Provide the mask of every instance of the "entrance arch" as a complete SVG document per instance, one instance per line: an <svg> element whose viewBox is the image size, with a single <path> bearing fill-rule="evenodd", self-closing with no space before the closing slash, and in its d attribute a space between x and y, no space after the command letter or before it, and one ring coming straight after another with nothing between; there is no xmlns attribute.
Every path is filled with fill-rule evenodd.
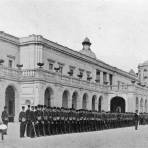
<svg viewBox="0 0 148 148"><path fill-rule="evenodd" d="M70 95L68 90L66 90L63 92L62 101L62 107L67 108L68 108L68 103L69 97Z"/></svg>
<svg viewBox="0 0 148 148"><path fill-rule="evenodd" d="M82 109L87 109L88 96L86 93L83 95L82 104Z"/></svg>
<svg viewBox="0 0 148 148"><path fill-rule="evenodd" d="M95 111L96 109L95 104L96 106L96 98L97 98L95 94L92 98L92 110Z"/></svg>
<svg viewBox="0 0 148 148"><path fill-rule="evenodd" d="M53 95L53 91L52 88L48 87L49 88L46 88L44 96L44 105L49 106L51 106L51 100Z"/></svg>
<svg viewBox="0 0 148 148"><path fill-rule="evenodd" d="M113 112L120 112L124 113L125 111L125 100L121 97L117 97L119 96L112 98L110 104L110 111Z"/></svg>
<svg viewBox="0 0 148 148"><path fill-rule="evenodd" d="M98 102L98 111L101 112L102 110L102 106L103 96L100 96Z"/></svg>
<svg viewBox="0 0 148 148"><path fill-rule="evenodd" d="M7 106L8 115L9 117L9 121L13 122L14 121L15 111L15 97L16 93L15 92L15 88L13 86L9 86L6 88L5 95L5 106Z"/></svg>
<svg viewBox="0 0 148 148"><path fill-rule="evenodd" d="M77 109L77 105L78 97L78 93L75 91L72 96L72 108Z"/></svg>

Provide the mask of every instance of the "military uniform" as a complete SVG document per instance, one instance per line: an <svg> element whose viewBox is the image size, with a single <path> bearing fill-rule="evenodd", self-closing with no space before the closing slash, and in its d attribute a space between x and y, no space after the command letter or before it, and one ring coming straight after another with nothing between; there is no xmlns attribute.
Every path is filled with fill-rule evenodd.
<svg viewBox="0 0 148 148"><path fill-rule="evenodd" d="M8 122L9 120L7 110L6 112L7 107L5 105L4 110L2 113L1 117L3 124L5 124L8 128ZM3 134L7 134L7 129L6 132Z"/></svg>
<svg viewBox="0 0 148 148"><path fill-rule="evenodd" d="M45 132L45 135L49 135L48 122L48 111L45 105L44 107L43 114L43 118L44 124L43 124Z"/></svg>
<svg viewBox="0 0 148 148"><path fill-rule="evenodd" d="M35 124L36 121L35 116L34 107L32 105L32 110L30 112L30 137L32 138L36 136L37 134L36 135Z"/></svg>
<svg viewBox="0 0 148 148"><path fill-rule="evenodd" d="M19 113L19 117L20 127L20 137L24 137L26 125L26 114L24 110L24 107L22 107L23 110Z"/></svg>
<svg viewBox="0 0 148 148"><path fill-rule="evenodd" d="M28 138L30 136L31 124L32 124L31 121L30 106L31 105L28 105L28 109L26 111L26 134Z"/></svg>
<svg viewBox="0 0 148 148"><path fill-rule="evenodd" d="M137 111L134 115L135 128L136 131L138 129L138 125L139 117Z"/></svg>

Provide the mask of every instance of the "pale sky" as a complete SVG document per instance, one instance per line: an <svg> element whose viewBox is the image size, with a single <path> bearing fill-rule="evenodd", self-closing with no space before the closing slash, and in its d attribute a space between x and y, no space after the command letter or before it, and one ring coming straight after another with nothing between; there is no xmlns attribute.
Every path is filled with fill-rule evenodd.
<svg viewBox="0 0 148 148"><path fill-rule="evenodd" d="M82 49L82 45L81 43L86 36L89 37L92 43L91 49L96 55L98 59L102 60L106 63L124 70L129 71L132 67L136 72L138 64L148 60L148 0L0 0L0 30L13 35L19 37L27 36L31 34L41 34L46 38L50 40L58 43L78 51Z"/></svg>

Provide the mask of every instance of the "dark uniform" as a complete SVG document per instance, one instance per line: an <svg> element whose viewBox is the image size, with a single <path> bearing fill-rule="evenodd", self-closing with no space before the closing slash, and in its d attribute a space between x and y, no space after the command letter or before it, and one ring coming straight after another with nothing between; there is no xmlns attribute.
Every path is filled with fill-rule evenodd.
<svg viewBox="0 0 148 148"><path fill-rule="evenodd" d="M32 138L36 136L37 134L36 135L35 124L36 120L35 117L34 106L30 107L33 109L30 111L30 117L31 121L30 128L30 137Z"/></svg>
<svg viewBox="0 0 148 148"><path fill-rule="evenodd" d="M20 130L20 137L24 137L26 125L26 112L24 111L25 107L23 105L22 110L19 114Z"/></svg>
<svg viewBox="0 0 148 148"><path fill-rule="evenodd" d="M44 124L43 124L45 132L44 134L47 135L49 135L48 122L48 111L46 106L44 106L43 114L43 118Z"/></svg>
<svg viewBox="0 0 148 148"><path fill-rule="evenodd" d="M3 124L5 124L8 128L8 123L9 119L8 118L8 114L6 110L7 108L5 105L4 110L2 113L1 118L3 122ZM3 134L7 134L7 129L6 132Z"/></svg>
<svg viewBox="0 0 148 148"><path fill-rule="evenodd" d="M137 110L136 113L134 115L135 129L136 131L138 128L138 123L139 119L138 112Z"/></svg>
<svg viewBox="0 0 148 148"><path fill-rule="evenodd" d="M30 105L28 105L28 109L26 111L26 127L27 125L26 129L26 133L27 137L30 137L31 123L32 125L31 120L30 107Z"/></svg>

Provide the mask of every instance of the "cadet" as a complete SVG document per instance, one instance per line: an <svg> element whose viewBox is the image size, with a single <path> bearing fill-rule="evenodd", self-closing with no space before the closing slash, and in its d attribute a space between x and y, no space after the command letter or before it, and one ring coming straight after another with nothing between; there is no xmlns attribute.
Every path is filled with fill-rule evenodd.
<svg viewBox="0 0 148 148"><path fill-rule="evenodd" d="M3 124L5 124L8 128L8 118L7 107L5 105L4 110L2 113L1 118L3 122ZM7 134L7 129L6 132L3 134Z"/></svg>
<svg viewBox="0 0 148 148"><path fill-rule="evenodd" d="M36 135L35 125L36 119L35 119L34 106L31 107L30 116L30 121L31 119L30 123L31 121L30 128L30 137L32 138L36 136L37 134Z"/></svg>
<svg viewBox="0 0 148 148"><path fill-rule="evenodd" d="M35 106L34 117L35 115L35 123L34 127L35 125L36 136L39 137L39 128L38 115L38 110L39 112L38 106Z"/></svg>
<svg viewBox="0 0 148 148"><path fill-rule="evenodd" d="M49 135L48 124L48 111L46 105L44 105L43 116L44 123L43 127L44 125L45 135Z"/></svg>
<svg viewBox="0 0 148 148"><path fill-rule="evenodd" d="M139 118L138 111L137 109L134 116L135 126L135 130L139 129L138 128L138 124Z"/></svg>
<svg viewBox="0 0 148 148"><path fill-rule="evenodd" d="M24 137L26 125L26 117L25 108L26 107L22 106L22 110L19 115L20 129L20 137Z"/></svg>
<svg viewBox="0 0 148 148"><path fill-rule="evenodd" d="M52 133L52 121L53 123L52 114L52 108L48 106L48 131L50 136Z"/></svg>
<svg viewBox="0 0 148 148"><path fill-rule="evenodd" d="M31 122L30 109L30 105L28 105L28 109L26 111L26 124L27 128L26 129L26 134L28 138L30 135L31 126Z"/></svg>

